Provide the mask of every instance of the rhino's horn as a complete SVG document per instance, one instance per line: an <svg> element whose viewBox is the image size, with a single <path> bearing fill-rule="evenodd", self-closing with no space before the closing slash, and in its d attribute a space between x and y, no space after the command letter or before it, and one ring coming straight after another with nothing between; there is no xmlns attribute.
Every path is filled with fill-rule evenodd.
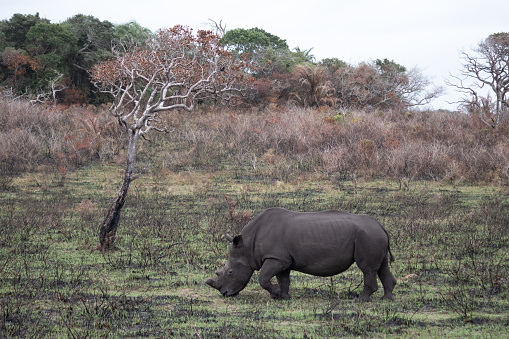
<svg viewBox="0 0 509 339"><path fill-rule="evenodd" d="M205 285L206 284L212 287L217 289L217 285L216 287L217 284L215 280L216 279L210 278L209 278L205 281Z"/></svg>
<svg viewBox="0 0 509 339"><path fill-rule="evenodd" d="M225 237L229 242L233 242L233 238L234 239L230 234L226 233L225 236Z"/></svg>

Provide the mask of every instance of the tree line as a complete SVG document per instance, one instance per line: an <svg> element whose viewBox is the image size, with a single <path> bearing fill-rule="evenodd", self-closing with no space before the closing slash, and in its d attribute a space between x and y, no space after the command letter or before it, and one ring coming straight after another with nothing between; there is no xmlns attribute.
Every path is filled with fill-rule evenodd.
<svg viewBox="0 0 509 339"><path fill-rule="evenodd" d="M96 64L113 56L111 47L123 41L128 41L134 44L141 44L150 36L151 32L135 22L131 22L119 25L115 25L107 21L102 21L94 17L81 14L76 15L59 24L52 23L47 19L41 18L37 12L35 15L14 14L11 18L0 22L0 80L3 90L16 97L22 96L33 102L43 102L50 101L67 104L81 104L88 103L97 104L108 100L96 91L91 84L89 70Z"/></svg>
<svg viewBox="0 0 509 339"><path fill-rule="evenodd" d="M290 48L285 40L259 28L226 30L221 24L216 24L216 35L220 36L223 47L237 56L244 55L251 64L250 75L254 78L246 103L259 106L291 104L307 107L327 106L345 108L394 108L420 106L427 104L441 94L441 88L436 87L416 68L408 69L392 60L379 59L352 65L336 58L329 58L317 61L312 53L312 49ZM157 34L135 22L116 25L108 21L102 21L92 16L78 14L60 23L53 23L37 14L33 15L14 14L11 18L0 22L0 84L3 92L16 97L24 97L33 103L48 102L67 104L100 104L111 100L92 85L90 71L96 64L114 57L113 51L116 46L142 46Z"/></svg>
<svg viewBox="0 0 509 339"><path fill-rule="evenodd" d="M259 106L290 104L306 107L329 106L339 108L398 109L425 106L443 93L443 88L437 87L415 67L410 69L386 58L372 60L353 65L333 57L317 61L312 53L312 49L290 48L285 40L259 28L226 30L226 25L212 21L212 26L226 49L239 56L245 55L251 64L250 73L254 79L246 103ZM78 14L60 23L53 23L37 14L14 14L11 18L0 21L0 90L2 95L27 99L32 103L53 102L67 105L78 104L102 104L112 99L101 93L92 85L90 72L94 65L114 57L113 50L115 46L142 46L157 34L135 22L116 24L86 15ZM508 105L507 94L509 90L509 33L494 33L481 41L469 52L461 51L460 56L463 67L459 74L452 74L448 85L465 94L458 104L465 112L477 114L486 125L495 127L501 124Z"/></svg>

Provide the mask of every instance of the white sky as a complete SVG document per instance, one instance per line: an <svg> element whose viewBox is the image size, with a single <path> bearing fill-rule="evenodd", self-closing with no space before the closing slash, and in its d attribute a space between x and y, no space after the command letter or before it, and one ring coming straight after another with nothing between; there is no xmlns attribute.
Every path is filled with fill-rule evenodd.
<svg viewBox="0 0 509 339"><path fill-rule="evenodd" d="M39 12L41 17L49 19L54 24L80 13L119 24L133 20L154 31L180 24L196 29L206 29L209 18L226 24L227 29L259 27L286 40L291 50L298 46L302 51L313 47L312 53L318 60L335 57L353 64L363 61L386 58L410 68L416 66L437 85L444 85L444 79L449 77L449 73L457 74L461 66L459 55L460 50L468 51L480 41L493 33L509 32L509 0L430 0L426 1L392 0L307 0L280 1L198 0L87 0L83 1L61 0L0 0L0 20L10 19L14 13L31 14ZM457 101L461 96L452 88L446 88L446 94L433 103L434 108L456 109L457 104L449 105L447 101Z"/></svg>

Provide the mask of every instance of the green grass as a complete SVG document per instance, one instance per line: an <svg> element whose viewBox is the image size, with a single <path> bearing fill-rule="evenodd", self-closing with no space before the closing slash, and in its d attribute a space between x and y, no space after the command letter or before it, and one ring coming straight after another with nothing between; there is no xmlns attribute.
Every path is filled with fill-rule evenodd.
<svg viewBox="0 0 509 339"><path fill-rule="evenodd" d="M121 166L93 164L68 174L63 181L41 171L15 178L9 191L0 193L0 337L91 337L304 338L373 336L378 337L503 337L508 335L509 315L508 274L509 226L509 203L506 188L482 186L455 186L433 182L410 182L400 191L398 182L383 180L341 180L295 170L283 180L278 176L268 175L270 168L245 168L239 171L227 166L182 169L157 167L133 184L123 213L115 250L104 254L93 250L98 242L98 226L120 183ZM371 303L357 303L355 297L362 289L362 275L356 266L332 279L292 273L291 301L273 301L257 283L257 273L240 296L226 299L203 283L227 258L227 244L221 239L225 231L236 233L243 227L242 216L246 211L254 214L274 205L296 210L338 209L374 215L390 231L392 251L396 257L391 269L398 280L394 302L380 301L383 291L377 291Z"/></svg>

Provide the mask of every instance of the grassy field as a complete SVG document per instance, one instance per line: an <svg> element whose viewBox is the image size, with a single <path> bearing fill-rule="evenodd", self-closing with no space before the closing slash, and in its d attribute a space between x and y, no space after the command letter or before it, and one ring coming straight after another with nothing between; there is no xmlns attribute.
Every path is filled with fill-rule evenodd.
<svg viewBox="0 0 509 339"><path fill-rule="evenodd" d="M462 138L450 139L457 126L473 129L463 118L436 114L393 116L358 114L330 124L315 112L301 111L265 115L201 114L190 120L185 114L168 121L174 133L153 136L139 145L139 167L151 162L148 172L132 184L117 235L116 250L103 253L94 250L98 243L98 228L120 184L125 160L122 143L112 137L100 139L88 129L62 125L70 116L85 116L78 107L76 112L49 112L37 118L61 116L50 131L28 144L20 136L40 131L31 125L33 111L4 134L4 141L0 174L0 337L88 338L93 337L302 338L355 337L507 337L509 333L509 193L503 143L506 139L500 129L489 135L482 129L474 130L467 150ZM223 233L237 234L252 216L272 206L301 211L336 209L374 215L391 234L391 249L397 259L390 268L398 280L394 302L380 301L383 291L376 292L370 304L355 301L362 288L362 275L356 266L333 278L320 278L292 272L291 301L273 301L257 282L257 273L238 297L226 299L204 283L227 258L227 244ZM7 116L20 118L27 111L22 107ZM446 125L438 119L454 119ZM94 115L88 121L100 124ZM485 184L466 184L484 180Z"/></svg>
<svg viewBox="0 0 509 339"><path fill-rule="evenodd" d="M1 193L0 276L0 337L83 337L311 338L343 336L408 337L503 337L509 334L509 305L508 294L509 202L506 188L450 185L427 182L408 182L401 191L398 182L327 177L302 172L286 182L259 174L263 169L245 167L242 172L224 167L212 171L196 169L173 171L162 168L152 171L133 184L118 233L117 250L102 254L94 249L98 241L97 228L121 178L120 166L93 164L62 177L57 174L37 172L14 178L10 190ZM292 273L291 301L274 301L258 286L256 273L247 287L238 297L226 299L203 283L226 260L227 244L222 238L225 231L237 233L251 216L273 205L304 211L332 208L375 215L389 231L396 260L391 268L398 281L393 302L379 300L383 291L376 292L371 303L356 302L355 297L362 289L362 275L356 266L331 279Z"/></svg>

